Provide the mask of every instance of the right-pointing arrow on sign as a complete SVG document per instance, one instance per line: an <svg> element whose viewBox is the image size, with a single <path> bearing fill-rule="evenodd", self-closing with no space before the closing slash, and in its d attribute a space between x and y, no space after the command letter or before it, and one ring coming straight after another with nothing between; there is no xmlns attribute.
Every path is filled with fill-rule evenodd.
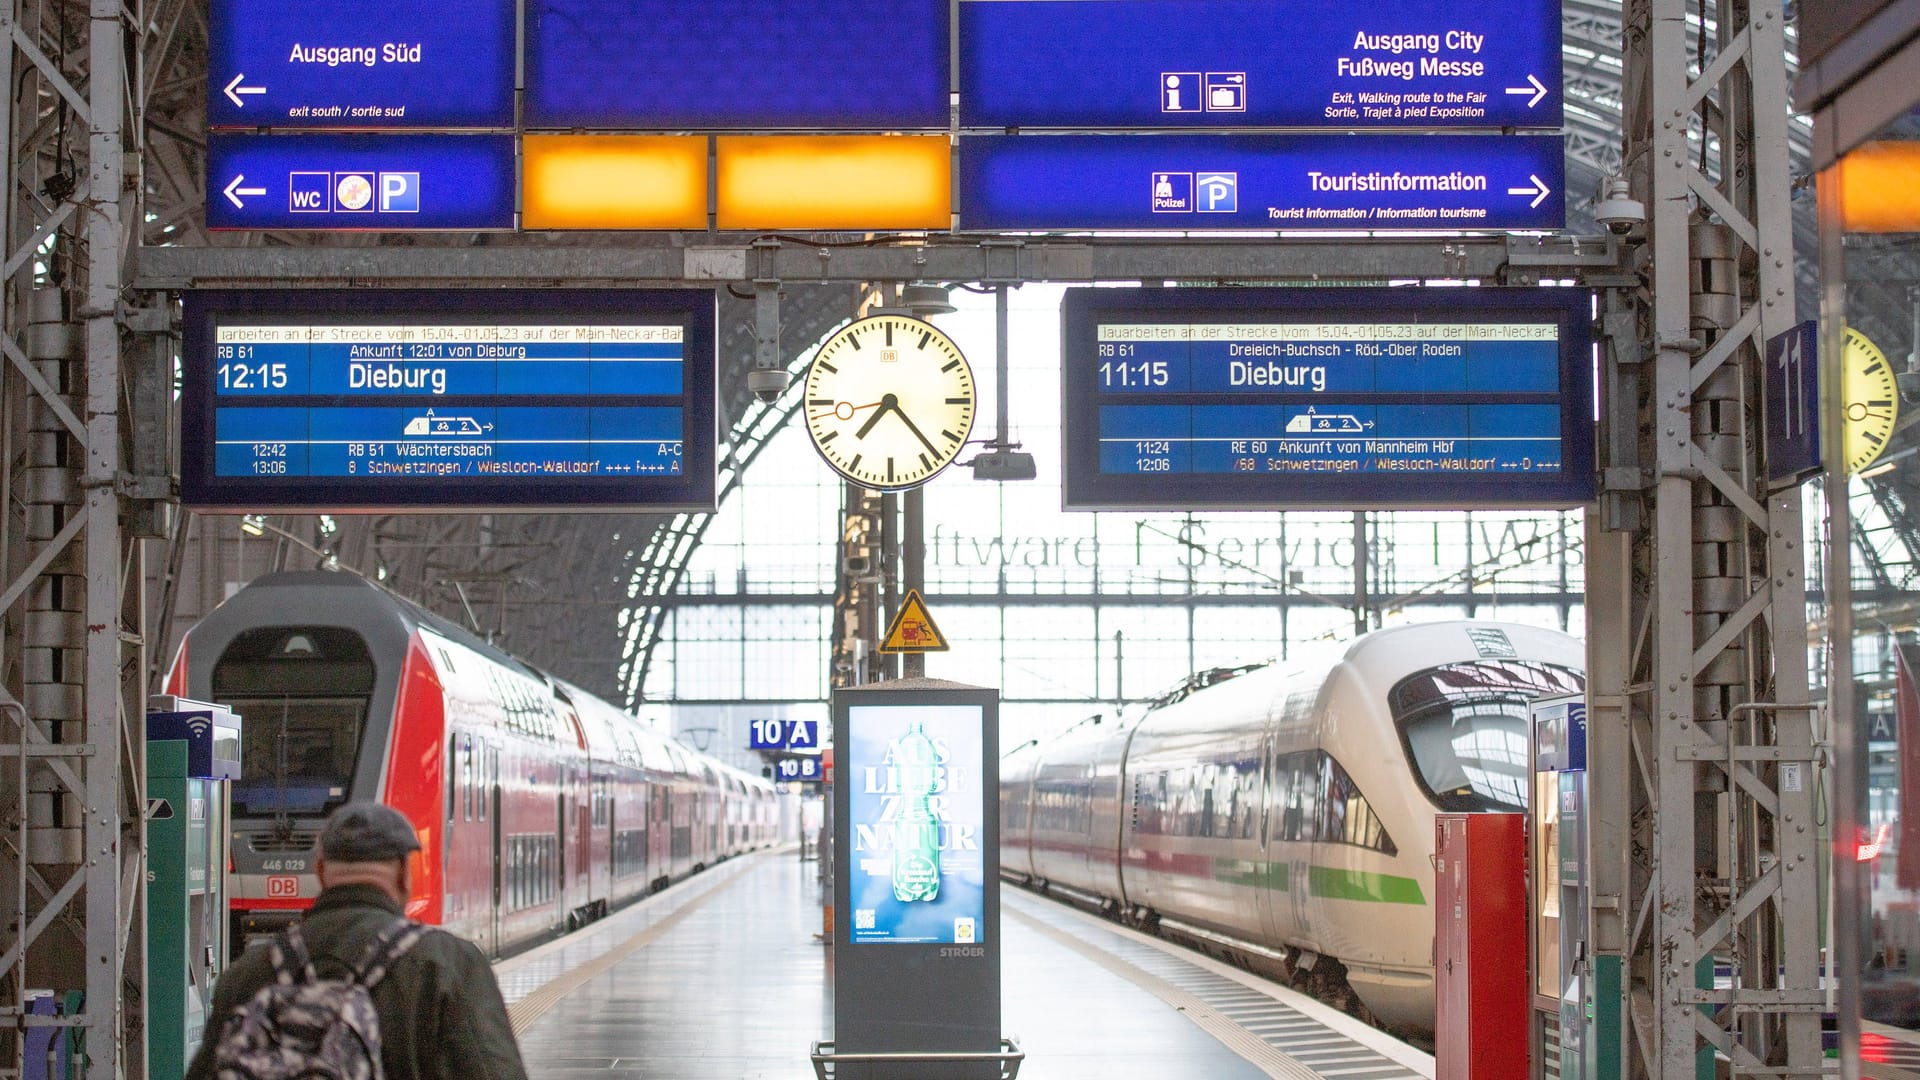
<svg viewBox="0 0 1920 1080"><path fill-rule="evenodd" d="M1528 187L1511 187L1507 190L1509 195L1522 196L1533 196L1529 208L1536 208L1551 194L1550 190L1537 175L1529 175L1532 186Z"/></svg>
<svg viewBox="0 0 1920 1080"><path fill-rule="evenodd" d="M1538 80L1531 72L1527 77L1529 86L1505 88L1505 92L1510 95L1532 95L1526 104L1530 108L1537 106L1548 93L1547 87Z"/></svg>
<svg viewBox="0 0 1920 1080"><path fill-rule="evenodd" d="M236 176L222 192L232 203L237 208L244 208L244 204L240 196L263 196L267 193L265 187L257 187L245 188L238 186L244 182L244 174Z"/></svg>

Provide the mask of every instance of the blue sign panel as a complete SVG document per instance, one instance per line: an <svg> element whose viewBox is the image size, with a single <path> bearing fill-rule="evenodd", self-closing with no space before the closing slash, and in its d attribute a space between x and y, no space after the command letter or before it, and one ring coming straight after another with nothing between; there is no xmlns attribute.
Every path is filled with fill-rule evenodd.
<svg viewBox="0 0 1920 1080"><path fill-rule="evenodd" d="M525 125L534 129L723 130L842 129L882 131L949 127L950 14L948 0L728 0L693 4L681 0L526 0Z"/></svg>
<svg viewBox="0 0 1920 1080"><path fill-rule="evenodd" d="M630 509L711 508L714 498L714 298L707 291L383 292L198 292L187 296L183 405L183 501L201 507L274 508L617 506Z"/></svg>
<svg viewBox="0 0 1920 1080"><path fill-rule="evenodd" d="M510 229L514 228L515 152L512 135L318 135L302 136L214 135L208 141L207 225L213 229L305 229L389 231Z"/></svg>
<svg viewBox="0 0 1920 1080"><path fill-rule="evenodd" d="M823 773L819 754L778 758L774 763L774 780L783 782L790 781L817 782L822 779Z"/></svg>
<svg viewBox="0 0 1920 1080"><path fill-rule="evenodd" d="M959 144L959 227L971 230L1167 229L1172 230L1549 230L1564 226L1564 141L1562 137L1445 136L1398 139L1360 139L1334 135L964 136Z"/></svg>
<svg viewBox="0 0 1920 1080"><path fill-rule="evenodd" d="M1796 484L1823 469L1820 436L1818 349L1818 322L1808 321L1767 341L1764 380L1768 479L1776 485Z"/></svg>
<svg viewBox="0 0 1920 1080"><path fill-rule="evenodd" d="M1364 4L1301 3L1296 0L1089 0L960 0L959 76L961 124L968 127L1031 128L1329 127L1342 129L1557 128L1562 124L1560 0L1504 0L1468 5L1454 0L1381 0Z"/></svg>
<svg viewBox="0 0 1920 1080"><path fill-rule="evenodd" d="M212 0L209 16L208 123L213 128L385 129L512 128L516 53L515 0L463 0L457 18L449 18L446 0Z"/></svg>
<svg viewBox="0 0 1920 1080"><path fill-rule="evenodd" d="M1399 508L1564 507L1585 502L1593 492L1591 293L1568 289L1219 289L1069 289L1064 305L1065 502L1069 509Z"/></svg>
<svg viewBox="0 0 1920 1080"><path fill-rule="evenodd" d="M817 721L801 720L757 719L749 721L749 750L816 750L820 747Z"/></svg>
<svg viewBox="0 0 1920 1080"><path fill-rule="evenodd" d="M985 859L983 850L986 794L982 791L983 711L979 706L854 706L849 709L849 753L846 765L851 830L850 939L852 944L875 943L979 944L985 941Z"/></svg>

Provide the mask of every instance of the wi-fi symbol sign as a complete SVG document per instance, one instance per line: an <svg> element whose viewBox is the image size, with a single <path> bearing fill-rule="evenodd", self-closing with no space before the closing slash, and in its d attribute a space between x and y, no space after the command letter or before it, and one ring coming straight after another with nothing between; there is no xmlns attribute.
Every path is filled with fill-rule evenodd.
<svg viewBox="0 0 1920 1080"><path fill-rule="evenodd" d="M187 726L190 734L194 736L206 736L212 727L210 719L203 716L188 719Z"/></svg>

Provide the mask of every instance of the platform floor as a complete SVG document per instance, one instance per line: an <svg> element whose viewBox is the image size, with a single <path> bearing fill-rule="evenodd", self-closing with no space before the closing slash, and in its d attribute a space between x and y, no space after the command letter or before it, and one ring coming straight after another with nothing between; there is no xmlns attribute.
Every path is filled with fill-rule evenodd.
<svg viewBox="0 0 1920 1080"><path fill-rule="evenodd" d="M817 941L821 917L815 865L788 851L738 858L570 936L504 962L496 967L533 1080L808 1080L810 1044L832 1036L832 952ZM1021 1080L1158 1080L1169 1077L1390 1080L1433 1076L1433 1058L1282 987L1009 886L1003 889L1003 1027L1027 1052Z"/></svg>

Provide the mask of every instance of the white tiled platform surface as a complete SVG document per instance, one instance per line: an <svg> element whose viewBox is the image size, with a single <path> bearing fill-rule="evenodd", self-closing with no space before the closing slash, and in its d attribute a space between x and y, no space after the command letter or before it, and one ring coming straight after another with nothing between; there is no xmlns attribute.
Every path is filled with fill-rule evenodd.
<svg viewBox="0 0 1920 1080"><path fill-rule="evenodd" d="M814 1041L832 1038L832 951L817 942L822 917L815 865L786 850L733 860L566 938L504 962L495 969L521 1029L521 1043L532 1080L805 1080L813 1075L807 1052ZM1280 987L1007 886L1003 891L1003 1027L1026 1051L1021 1080L1139 1080L1333 1076L1348 1080L1393 1080L1432 1075L1432 1059Z"/></svg>

